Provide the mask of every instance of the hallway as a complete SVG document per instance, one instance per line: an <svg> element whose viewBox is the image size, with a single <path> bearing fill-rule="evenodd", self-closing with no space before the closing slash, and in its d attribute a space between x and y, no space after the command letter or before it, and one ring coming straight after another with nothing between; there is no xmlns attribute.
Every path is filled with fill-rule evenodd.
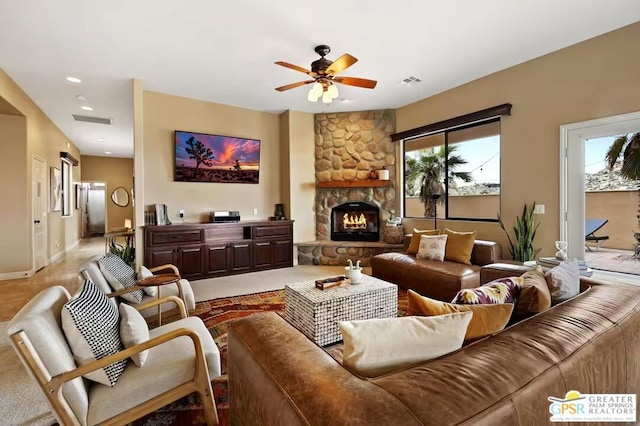
<svg viewBox="0 0 640 426"><path fill-rule="evenodd" d="M56 285L62 285L73 293L79 285L78 268L94 255L104 254L104 239L99 237L80 240L78 247L68 253L61 259L37 272L33 277L13 280L0 281L0 293L2 302L0 306L0 322L10 320L18 311L26 303L43 289Z"/></svg>

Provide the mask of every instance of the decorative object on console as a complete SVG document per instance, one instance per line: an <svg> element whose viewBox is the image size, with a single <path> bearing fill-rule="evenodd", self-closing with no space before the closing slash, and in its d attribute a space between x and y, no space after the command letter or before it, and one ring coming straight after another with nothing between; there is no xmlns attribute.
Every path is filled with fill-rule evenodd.
<svg viewBox="0 0 640 426"><path fill-rule="evenodd" d="M284 211L284 204L280 203L276 203L278 204L275 204L275 209L274 214L275 220L286 220L286 219Z"/></svg>
<svg viewBox="0 0 640 426"><path fill-rule="evenodd" d="M433 236L429 235L421 235L419 248L416 257L424 259L443 262L445 259L445 253L448 235L444 234L445 235L437 235Z"/></svg>
<svg viewBox="0 0 640 426"><path fill-rule="evenodd" d="M275 64L308 74L312 79L279 87L274 89L281 92L305 85L313 83L313 85L308 93L308 100L315 103L321 96L323 103L328 104L339 96L338 90L334 83L338 83L358 87L372 89L376 86L377 82L373 80L351 77L335 77L335 75L341 72L357 62L356 58L348 54L343 55L333 62L324 57L331 51L329 45L317 45L314 50L321 58L311 63L311 70L282 61L275 62Z"/></svg>
<svg viewBox="0 0 640 426"><path fill-rule="evenodd" d="M404 317L355 321L340 321L339 326L344 340L343 357L343 365L357 374L367 377L375 377L450 353L461 347L469 324L473 315L470 311L430 317Z"/></svg>
<svg viewBox="0 0 640 426"><path fill-rule="evenodd" d="M535 223L534 215L535 201L530 209L525 203L521 217L516 216L515 223L513 227L514 233L514 240L512 240L503 223L500 213L497 214L499 224L507 236L509 244L509 251L514 261L530 261L535 259L540 249L534 249L533 244L536 234L538 228L541 223Z"/></svg>
<svg viewBox="0 0 640 426"><path fill-rule="evenodd" d="M437 300L420 295L412 290L408 290L408 300L407 315L416 316L434 316L467 311L473 312L473 316L470 322L465 335L465 341L472 341L500 331L507 325L511 317L514 307L513 303L487 304L453 304Z"/></svg>
<svg viewBox="0 0 640 426"><path fill-rule="evenodd" d="M562 261L567 260L567 255L566 251L567 247L567 241L555 241L555 246L558 251L555 254L555 258L558 260Z"/></svg>
<svg viewBox="0 0 640 426"><path fill-rule="evenodd" d="M155 224L160 226L161 225L170 225L171 221L169 220L168 215L167 206L164 204L155 204L154 209L155 207Z"/></svg>
<svg viewBox="0 0 640 426"><path fill-rule="evenodd" d="M244 183L259 184L260 140L190 132L175 130L175 164L174 181L225 183ZM230 151L233 155L227 155Z"/></svg>
<svg viewBox="0 0 640 426"><path fill-rule="evenodd" d="M410 243L407 249L407 253L410 254L416 255L418 252L421 239L421 235L440 235L440 230L436 229L432 230L419 230L414 228Z"/></svg>

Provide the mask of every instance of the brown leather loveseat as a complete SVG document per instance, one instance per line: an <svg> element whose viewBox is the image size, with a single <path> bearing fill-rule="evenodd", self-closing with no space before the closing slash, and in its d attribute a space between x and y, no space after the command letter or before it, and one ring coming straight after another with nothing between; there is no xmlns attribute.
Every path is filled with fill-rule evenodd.
<svg viewBox="0 0 640 426"><path fill-rule="evenodd" d="M501 256L500 245L495 242L476 240L471 255L471 265L448 261L441 262L419 258L414 255L403 252L384 253L372 257L370 261L373 276L407 289L411 289L422 295L436 299L450 302L461 288L474 288L480 285L480 268L485 265L498 262ZM404 238L405 252L411 239L411 233Z"/></svg>
<svg viewBox="0 0 640 426"><path fill-rule="evenodd" d="M640 388L640 286L602 283L583 278L581 294L493 335L473 343L451 354L376 378L367 380L353 374L274 312L257 314L235 322L231 327L228 344L228 362L231 423L235 425L349 425L353 426L392 425L549 425L549 396L562 399L569 390L576 390L583 394L612 393L638 395ZM515 274L508 266L483 273L483 281Z"/></svg>

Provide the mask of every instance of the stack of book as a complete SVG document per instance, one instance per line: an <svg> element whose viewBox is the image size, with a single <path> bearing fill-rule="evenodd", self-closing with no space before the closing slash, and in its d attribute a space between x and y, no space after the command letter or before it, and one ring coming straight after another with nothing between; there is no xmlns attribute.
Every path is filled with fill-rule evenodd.
<svg viewBox="0 0 640 426"><path fill-rule="evenodd" d="M560 264L562 261L557 259L554 257L541 257L537 259L537 264L548 268L552 268ZM593 271L588 267L587 263L583 260L578 260L578 263L580 271L580 275L583 276L589 277L593 275Z"/></svg>

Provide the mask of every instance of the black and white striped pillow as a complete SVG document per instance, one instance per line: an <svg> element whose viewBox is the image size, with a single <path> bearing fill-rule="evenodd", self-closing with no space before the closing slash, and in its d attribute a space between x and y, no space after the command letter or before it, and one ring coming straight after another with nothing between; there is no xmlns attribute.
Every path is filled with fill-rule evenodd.
<svg viewBox="0 0 640 426"><path fill-rule="evenodd" d="M119 325L120 321L118 309L115 305L111 303L105 293L98 288L91 280L86 279L82 289L79 294L64 305L61 313L62 327L74 357L80 366L116 353L124 349L119 332ZM89 373L83 376L87 379L110 386L114 385L124 370L128 359L125 359Z"/></svg>
<svg viewBox="0 0 640 426"><path fill-rule="evenodd" d="M136 285L137 277L136 271L119 257L110 253L101 258L98 262L101 271L111 286L115 290L120 290L125 288L129 288ZM132 303L141 303L144 293L142 289L138 289L129 293L125 293L120 297Z"/></svg>

